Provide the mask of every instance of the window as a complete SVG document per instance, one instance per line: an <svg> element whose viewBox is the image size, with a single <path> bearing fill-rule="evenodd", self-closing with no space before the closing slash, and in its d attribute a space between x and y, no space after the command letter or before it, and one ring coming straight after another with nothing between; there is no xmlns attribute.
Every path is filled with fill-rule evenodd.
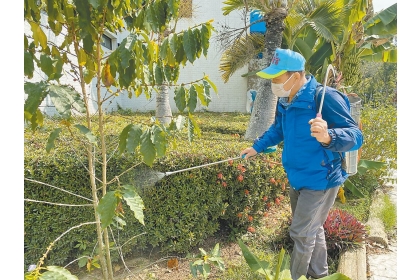
<svg viewBox="0 0 420 280"><path fill-rule="evenodd" d="M106 35L104 33L102 36L102 40L101 45L109 49L110 50L112 50L112 39Z"/></svg>

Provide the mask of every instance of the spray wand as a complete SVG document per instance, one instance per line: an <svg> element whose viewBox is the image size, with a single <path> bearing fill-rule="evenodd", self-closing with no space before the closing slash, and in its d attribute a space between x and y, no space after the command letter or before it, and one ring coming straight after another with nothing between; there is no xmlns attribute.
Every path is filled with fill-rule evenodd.
<svg viewBox="0 0 420 280"><path fill-rule="evenodd" d="M327 68L326 74L324 82L322 95L320 104L318 113L317 113L316 117L318 117L322 118L322 114L321 113L323 105L325 93L326 87L329 71L331 70L333 71L334 79L335 77L335 72L333 67L330 63Z"/></svg>
<svg viewBox="0 0 420 280"><path fill-rule="evenodd" d="M173 174L191 170L209 166L222 163L224 162L231 161L243 158L247 155L245 153L244 155L219 161L201 165L188 168L170 172L166 172L165 171L164 176L172 175ZM262 153L266 154L274 152L277 150L276 147L270 147L263 151L265 152Z"/></svg>

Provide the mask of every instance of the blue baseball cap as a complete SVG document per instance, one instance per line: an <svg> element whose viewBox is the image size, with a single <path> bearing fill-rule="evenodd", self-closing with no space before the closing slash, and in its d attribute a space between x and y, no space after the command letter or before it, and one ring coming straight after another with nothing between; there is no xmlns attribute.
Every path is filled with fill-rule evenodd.
<svg viewBox="0 0 420 280"><path fill-rule="evenodd" d="M272 79L281 75L289 71L303 71L305 68L305 64L306 60L302 55L289 49L284 49L276 48L273 58L272 58L270 66L256 73L259 76L266 79Z"/></svg>

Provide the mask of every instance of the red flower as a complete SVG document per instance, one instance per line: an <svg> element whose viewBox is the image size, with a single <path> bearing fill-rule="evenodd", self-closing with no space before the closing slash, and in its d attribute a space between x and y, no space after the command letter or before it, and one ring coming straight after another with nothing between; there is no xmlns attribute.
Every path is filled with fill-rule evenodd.
<svg viewBox="0 0 420 280"><path fill-rule="evenodd" d="M254 227L250 226L250 228L249 226L247 230L249 231L247 232L255 233L255 231L256 231Z"/></svg>

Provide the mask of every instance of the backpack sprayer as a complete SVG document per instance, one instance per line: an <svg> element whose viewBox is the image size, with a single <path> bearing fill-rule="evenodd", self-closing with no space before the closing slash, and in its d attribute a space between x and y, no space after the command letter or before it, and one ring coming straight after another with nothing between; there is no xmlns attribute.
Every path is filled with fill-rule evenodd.
<svg viewBox="0 0 420 280"><path fill-rule="evenodd" d="M358 150L354 150L356 151L345 152L346 168L346 172L349 176L353 175L357 173L358 155ZM360 117L361 99L356 95L347 95L350 103L350 112L351 116L359 126L360 124ZM322 118L322 113L321 115L322 110L325 93L328 76L330 70L332 70L335 79L335 72L333 66L330 64L327 69L322 92L321 100L318 112L316 116Z"/></svg>

